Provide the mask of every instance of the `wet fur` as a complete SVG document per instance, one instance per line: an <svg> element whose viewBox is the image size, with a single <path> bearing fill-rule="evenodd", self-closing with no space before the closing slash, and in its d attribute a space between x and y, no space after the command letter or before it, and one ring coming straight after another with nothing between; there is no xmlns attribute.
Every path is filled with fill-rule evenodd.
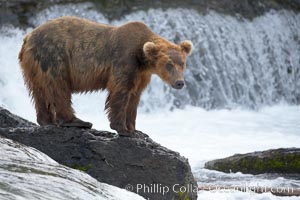
<svg viewBox="0 0 300 200"><path fill-rule="evenodd" d="M176 73L176 77L171 77L167 69L160 69L155 66L169 62L168 50L174 49L182 53L182 48L162 38L154 33L144 24L140 22L131 22L118 27L97 23L87 20L75 17L64 17L50 21L34 30L25 37L23 45L19 55L20 62L26 84L34 101L37 114L37 120L40 125L54 124L58 125L65 122L71 122L76 118L72 107L71 96L72 93L88 92L107 89L109 93L105 105L112 128L118 131L131 131L135 130L135 124L137 109L142 92L146 88L150 81L152 74L157 74L165 81L171 84L179 76L183 77L183 69L175 68L180 73ZM153 50L153 57L145 56L143 49L145 43L150 41L158 45L159 51ZM185 61L187 54L172 53L177 63L181 59Z"/></svg>

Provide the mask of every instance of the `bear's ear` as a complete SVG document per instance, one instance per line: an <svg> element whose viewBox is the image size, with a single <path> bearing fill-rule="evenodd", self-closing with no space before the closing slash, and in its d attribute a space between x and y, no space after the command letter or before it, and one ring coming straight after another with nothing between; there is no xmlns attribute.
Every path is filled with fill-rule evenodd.
<svg viewBox="0 0 300 200"><path fill-rule="evenodd" d="M180 43L180 45L181 49L188 55L190 55L192 53L193 45L191 41L187 40L186 40Z"/></svg>
<svg viewBox="0 0 300 200"><path fill-rule="evenodd" d="M149 58L154 57L158 54L159 50L158 44L157 46L155 43L151 42L146 42L143 46L143 51L145 55L145 56Z"/></svg>

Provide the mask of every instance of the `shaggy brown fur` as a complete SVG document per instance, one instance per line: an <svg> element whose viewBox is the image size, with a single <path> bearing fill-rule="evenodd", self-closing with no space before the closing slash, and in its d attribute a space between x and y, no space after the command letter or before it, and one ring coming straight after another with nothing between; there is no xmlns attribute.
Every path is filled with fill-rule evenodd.
<svg viewBox="0 0 300 200"><path fill-rule="evenodd" d="M25 81L33 98L37 114L37 121L41 125L55 124L61 126L91 127L90 123L81 121L75 117L70 94L81 92L94 91L106 89L109 91L105 106L107 110L111 128L122 134L128 134L134 132L137 109L142 92L149 83L152 74L156 74L166 82L175 88L180 89L183 85L183 73L186 67L186 59L192 49L192 43L186 40L179 45L174 44L154 33L143 22L131 22L118 27L98 23L75 17L62 17L48 22L38 27L26 36L21 50L19 54L19 58Z"/></svg>

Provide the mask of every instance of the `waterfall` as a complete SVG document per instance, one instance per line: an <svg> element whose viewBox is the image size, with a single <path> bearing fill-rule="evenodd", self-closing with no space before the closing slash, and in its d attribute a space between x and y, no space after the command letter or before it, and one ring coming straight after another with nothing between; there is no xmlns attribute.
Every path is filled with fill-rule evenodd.
<svg viewBox="0 0 300 200"><path fill-rule="evenodd" d="M186 82L186 87L179 91L172 88L164 83L157 77L153 76L150 86L143 94L140 108L145 111L160 108L172 109L177 107L182 108L187 105L199 106L208 109L241 107L255 109L268 105L272 105L277 103L300 104L300 14L285 10L268 12L251 20L238 16L232 16L224 15L211 11L204 15L192 9L150 9L146 11L139 11L129 14L118 20L110 21L99 12L93 9L93 4L89 3L57 5L42 11L31 19L31 23L37 26L50 19L65 15L74 15L105 23L120 25L128 21L137 20L143 21L152 28L154 32L176 43L188 39L194 43L194 53L188 58L187 69L185 76ZM3 80L0 76L0 85Z"/></svg>

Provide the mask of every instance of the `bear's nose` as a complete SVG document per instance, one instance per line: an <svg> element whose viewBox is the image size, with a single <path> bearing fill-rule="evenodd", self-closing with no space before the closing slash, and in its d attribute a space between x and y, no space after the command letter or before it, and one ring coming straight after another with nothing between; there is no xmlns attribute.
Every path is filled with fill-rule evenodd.
<svg viewBox="0 0 300 200"><path fill-rule="evenodd" d="M175 88L177 89L181 89L184 85L184 81L182 80L177 80L175 83Z"/></svg>

